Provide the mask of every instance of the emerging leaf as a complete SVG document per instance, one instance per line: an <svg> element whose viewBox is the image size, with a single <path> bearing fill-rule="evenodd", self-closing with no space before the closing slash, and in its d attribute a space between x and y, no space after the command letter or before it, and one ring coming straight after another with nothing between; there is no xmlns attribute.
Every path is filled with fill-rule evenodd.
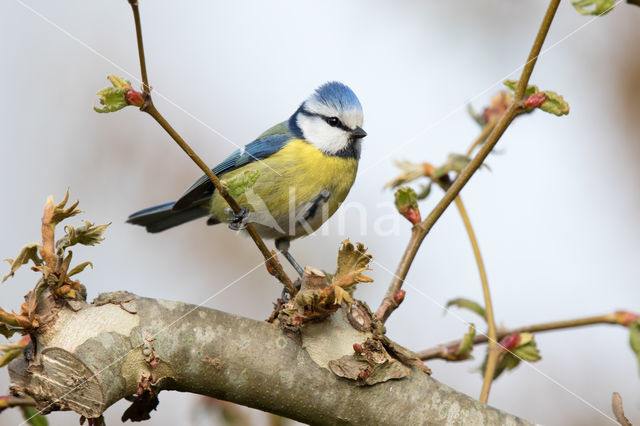
<svg viewBox="0 0 640 426"><path fill-rule="evenodd" d="M415 225L421 221L421 217L417 201L417 193L410 187L401 187L396 190L395 195L395 205L399 213L413 224Z"/></svg>
<svg viewBox="0 0 640 426"><path fill-rule="evenodd" d="M23 417L28 424L32 426L47 426L48 422L45 416L39 413L35 407L29 406L22 406L20 408L22 412Z"/></svg>
<svg viewBox="0 0 640 426"><path fill-rule="evenodd" d="M115 112L127 106L127 103L125 99L125 89L119 88L110 87L99 91L97 94L99 97L99 103L105 107L100 108L96 106L93 107L95 112L102 113L108 113Z"/></svg>
<svg viewBox="0 0 640 426"><path fill-rule="evenodd" d="M483 113L480 113L476 112L471 104L467 104L467 111L470 116L476 123L482 127L486 126L486 120Z"/></svg>
<svg viewBox="0 0 640 426"><path fill-rule="evenodd" d="M524 98L528 97L533 94L539 92L538 87L534 85L528 85L525 91ZM518 80L505 80L503 84L511 90L511 91L515 92L518 84Z"/></svg>
<svg viewBox="0 0 640 426"><path fill-rule="evenodd" d="M77 274L81 272L88 266L90 266L93 270L93 266L92 262L87 261L77 265L73 268L67 273L67 277L70 277Z"/></svg>
<svg viewBox="0 0 640 426"><path fill-rule="evenodd" d="M58 252L58 256L62 256L62 252L67 248L77 244L81 244L87 246L92 246L97 244L104 240L103 234L110 224L105 224L96 226L92 223L88 221L84 221L84 224L76 228L70 225L65 226L64 228L66 235L56 242L56 248Z"/></svg>
<svg viewBox="0 0 640 426"><path fill-rule="evenodd" d="M511 370L518 366L522 360L530 362L534 362L541 359L534 337L531 333L520 333L517 345L511 349L505 350L502 358L495 369L494 380L505 370ZM509 347L501 341L500 344L504 347ZM486 358L483 367L483 371L486 366Z"/></svg>
<svg viewBox="0 0 640 426"><path fill-rule="evenodd" d="M476 332L475 325L471 324L468 332L464 336L457 351L455 352L456 359L461 359L469 357L473 349L473 342Z"/></svg>
<svg viewBox="0 0 640 426"><path fill-rule="evenodd" d="M629 338L630 345L635 354L638 359L639 365L640 366L640 320L636 320L631 323L630 328L630 340Z"/></svg>
<svg viewBox="0 0 640 426"><path fill-rule="evenodd" d="M464 169L471 160L468 156L465 155L452 153L448 155L447 159L445 164L435 169L432 178L435 180L439 179L451 171L459 173ZM483 164L483 168L484 167L490 170L486 164Z"/></svg>
<svg viewBox="0 0 640 426"><path fill-rule="evenodd" d="M257 170L252 171L248 170L242 173L238 174L227 180L224 180L221 182L223 186L230 195L235 198L241 195L253 186L257 180L260 174Z"/></svg>
<svg viewBox="0 0 640 426"><path fill-rule="evenodd" d="M137 106L139 107L143 105L144 101L142 94L134 90L131 85L130 82L114 75L111 75L107 77L113 86L102 90L97 93L100 104L104 106L102 109L94 106L94 110L99 113L108 113L117 111L129 105Z"/></svg>
<svg viewBox="0 0 640 426"><path fill-rule="evenodd" d="M577 0L572 2L573 6L577 11L583 15L596 15L600 16L608 13L612 10L615 4L615 0Z"/></svg>
<svg viewBox="0 0 640 426"><path fill-rule="evenodd" d="M422 187L420 191L416 196L418 200L422 200L427 198L431 192L432 182L428 184L423 186Z"/></svg>
<svg viewBox="0 0 640 426"><path fill-rule="evenodd" d="M3 277L2 282L6 281L10 276L11 278L19 268L30 260L37 266L42 265L42 259L38 255L38 251L41 246L37 243L30 243L23 246L15 260L11 259L4 259L11 264L11 272Z"/></svg>
<svg viewBox="0 0 640 426"><path fill-rule="evenodd" d="M552 91L543 91L546 96L546 100L538 107L543 111L553 114L557 116L567 115L570 109L568 103L564 100L562 96Z"/></svg>
<svg viewBox="0 0 640 426"><path fill-rule="evenodd" d="M462 308L470 310L474 312L480 316L484 319L486 318L485 308L476 302L469 299L463 298L457 298L449 301L446 306L448 308L451 306L455 306L459 308Z"/></svg>
<svg viewBox="0 0 640 426"><path fill-rule="evenodd" d="M0 345L0 351L5 353L0 357L0 367L8 365L10 361L22 355L25 347L29 344L30 340L30 336L26 336L16 342L11 343L4 345Z"/></svg>

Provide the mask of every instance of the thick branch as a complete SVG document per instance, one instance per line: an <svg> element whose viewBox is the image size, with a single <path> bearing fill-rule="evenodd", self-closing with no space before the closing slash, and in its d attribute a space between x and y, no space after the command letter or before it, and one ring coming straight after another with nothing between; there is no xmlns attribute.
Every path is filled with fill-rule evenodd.
<svg viewBox="0 0 640 426"><path fill-rule="evenodd" d="M90 418L99 416L105 409L120 399L150 387L154 393L161 390L176 390L206 395L267 411L312 424L449 424L456 421L465 424L529 424L525 421L485 405L438 382L417 368L411 369L407 377L370 386L358 386L355 382L337 377L327 369L320 367L297 341L289 337L275 325L187 304L112 294L102 298L102 305L86 305L77 312L65 307L60 310L54 323L48 325L38 339L37 352L31 361L24 359L14 360L10 367L11 387L16 394L33 396L41 409L54 410L71 409ZM315 355L335 352L336 345L345 344L333 338L316 341ZM327 344L324 351L318 344Z"/></svg>

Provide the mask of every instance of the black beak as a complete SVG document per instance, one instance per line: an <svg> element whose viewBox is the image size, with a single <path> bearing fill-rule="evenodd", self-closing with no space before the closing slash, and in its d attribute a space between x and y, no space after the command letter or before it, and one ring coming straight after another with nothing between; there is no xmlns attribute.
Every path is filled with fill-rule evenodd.
<svg viewBox="0 0 640 426"><path fill-rule="evenodd" d="M360 127L356 127L351 133L352 138L356 139L360 139L365 137L368 134Z"/></svg>

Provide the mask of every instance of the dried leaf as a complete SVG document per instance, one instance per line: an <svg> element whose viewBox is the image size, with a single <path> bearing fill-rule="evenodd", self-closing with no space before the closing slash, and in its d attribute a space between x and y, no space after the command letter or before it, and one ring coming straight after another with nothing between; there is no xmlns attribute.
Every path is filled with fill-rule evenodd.
<svg viewBox="0 0 640 426"><path fill-rule="evenodd" d="M70 270L67 274L68 277L70 277L77 274L81 272L88 266L90 266L93 270L93 266L92 262L87 261L75 266L75 267Z"/></svg>
<svg viewBox="0 0 640 426"><path fill-rule="evenodd" d="M573 7L582 15L596 15L600 16L608 13L612 10L615 5L615 0L577 0L572 2Z"/></svg>
<svg viewBox="0 0 640 426"><path fill-rule="evenodd" d="M50 217L43 218L43 222L47 223L50 226L55 227L59 223L66 219L76 215L83 212L77 208L79 201L74 202L72 205L65 209L65 206L68 200L69 196L69 190L67 189L64 199L57 205L53 209Z"/></svg>
<svg viewBox="0 0 640 426"><path fill-rule="evenodd" d="M567 115L570 109L568 103L564 100L562 96L552 91L544 91L546 96L546 100L539 107L539 109L557 116Z"/></svg>
<svg viewBox="0 0 640 426"><path fill-rule="evenodd" d="M11 278L19 268L30 260L37 266L42 265L43 260L38 256L38 250L41 246L37 243L30 243L23 246L15 260L11 259L4 259L11 264L11 272L3 277L2 282L6 281L10 276Z"/></svg>
<svg viewBox="0 0 640 426"><path fill-rule="evenodd" d="M485 308L476 302L469 299L463 298L457 298L451 300L447 303L446 308L453 306L470 310L474 312L480 316L484 319L486 318Z"/></svg>
<svg viewBox="0 0 640 426"><path fill-rule="evenodd" d="M353 278L354 284L361 282L373 282L372 278L361 274L366 270L373 257L372 255L366 253L367 250L362 243L356 243L355 247L348 239L343 241L340 249L338 255L336 272L333 277L333 283L340 282L340 280L348 274L353 273Z"/></svg>
<svg viewBox="0 0 640 426"><path fill-rule="evenodd" d="M625 415L624 410L623 404L621 396L618 392L612 392L612 410L617 420L621 426L632 426L632 424Z"/></svg>
<svg viewBox="0 0 640 426"><path fill-rule="evenodd" d="M409 161L399 160L394 160L394 164L400 169L402 170L402 173L384 185L383 189L391 188L395 188L399 186L404 185L417 179L425 176L425 170L423 164L415 163Z"/></svg>
<svg viewBox="0 0 640 426"><path fill-rule="evenodd" d="M334 286L335 303L339 305L344 301L347 305L351 305L354 301L346 290L339 286Z"/></svg>
<svg viewBox="0 0 640 426"><path fill-rule="evenodd" d="M221 182L223 186L230 195L235 198L240 196L254 185L258 178L260 174L257 170L247 170L242 173L238 174L227 180L224 180Z"/></svg>

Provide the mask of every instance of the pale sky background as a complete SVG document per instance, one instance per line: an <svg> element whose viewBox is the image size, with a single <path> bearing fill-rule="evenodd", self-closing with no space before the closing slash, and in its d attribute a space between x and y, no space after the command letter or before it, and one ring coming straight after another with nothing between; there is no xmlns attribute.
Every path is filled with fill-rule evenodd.
<svg viewBox="0 0 640 426"><path fill-rule="evenodd" d="M360 172L346 203L361 205L342 209L319 235L293 242L292 251L299 262L332 271L339 243L346 237L365 243L378 261L371 273L376 282L361 286L356 295L377 308L408 239L410 225L401 219L396 236L375 236L375 222L391 212L392 194L380 188L397 173L392 158L441 163L449 152L463 152L480 130L465 111L469 100L479 110L525 60L547 3L540 0L416 1L297 1L186 2L142 0L142 17L149 72L157 106L209 164L214 165L236 148L219 134L242 146L268 127L287 118L320 83L336 79L350 85L364 105L366 131ZM125 289L142 295L199 304L262 261L252 242L222 227L207 228L202 220L155 236L123 222L132 211L175 198L201 174L151 118L131 108L107 116L91 110L108 74L139 76L132 17L127 1L10 0L0 3L0 74L4 101L0 103L1 155L0 258L13 257L24 243L38 240L42 206L49 193L60 199L67 187L86 213L76 221L112 222L103 245L74 250L74 261L92 260L95 266L78 277L89 288L89 300L101 292ZM609 15L592 22L563 1L545 47L553 46L539 61L531 81L536 85L562 93L571 106L570 116L559 118L540 112L521 118L509 129L488 161L492 171L481 171L462 191L488 268L497 320L508 327L600 314L620 309L640 311L638 280L640 269L640 170L640 58L638 54L640 9L623 3ZM621 392L629 419L640 423L640 380L638 364L628 345L628 331L614 325L537 335L542 361L505 374L493 385L489 404L539 423L551 425L611 425L610 393ZM444 316L441 305L460 295L482 301L476 266L457 211L449 209L427 238L408 277L406 301L388 322L388 336L417 351L464 335L467 320L479 323L474 315L458 310ZM281 289L261 266L204 305L257 319L265 319ZM192 414L199 397L164 391L148 425L214 424L213 420ZM477 398L482 380L477 370L485 351L483 346L476 348L476 360L460 363L429 362L434 378ZM0 287L1 307L17 309L23 296L38 277L26 268ZM126 401L106 411L107 425L119 424ZM51 425L75 424L78 415L53 413ZM0 414L1 426L21 423L18 411ZM436 189L422 207L424 216L442 194ZM104 59L35 14L30 8L102 55ZM0 394L7 393L7 373L0 370ZM255 424L266 424L265 418L254 413Z"/></svg>

